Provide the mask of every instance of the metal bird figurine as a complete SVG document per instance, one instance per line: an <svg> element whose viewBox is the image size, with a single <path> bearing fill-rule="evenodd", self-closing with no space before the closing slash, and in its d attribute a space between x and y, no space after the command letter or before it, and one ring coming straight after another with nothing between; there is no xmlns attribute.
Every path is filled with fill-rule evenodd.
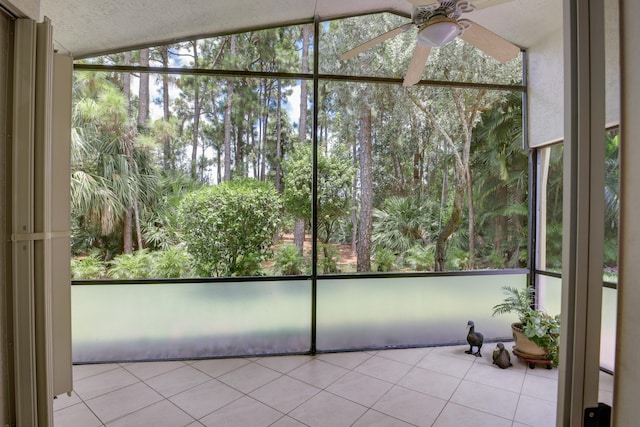
<svg viewBox="0 0 640 427"><path fill-rule="evenodd" d="M480 350L483 344L483 336L480 332L475 332L475 326L473 321L469 320L467 326L469 327L469 331L467 335L467 341L471 348L464 353L475 355L477 357L481 357ZM477 347L477 352L473 353L473 347Z"/></svg>
<svg viewBox="0 0 640 427"><path fill-rule="evenodd" d="M505 348L503 343L498 343L496 348L493 352L493 364L494 364L503 369L513 366L510 360L510 355L509 351Z"/></svg>

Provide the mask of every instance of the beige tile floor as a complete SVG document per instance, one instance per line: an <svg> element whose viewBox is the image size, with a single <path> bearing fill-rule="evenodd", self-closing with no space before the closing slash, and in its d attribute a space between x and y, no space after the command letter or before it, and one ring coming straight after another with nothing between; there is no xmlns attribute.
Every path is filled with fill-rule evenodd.
<svg viewBox="0 0 640 427"><path fill-rule="evenodd" d="M247 427L348 426L385 427L418 426L457 427L466 425L499 427L554 426L557 395L557 369L531 368L516 360L510 369L502 370L491 364L492 344L486 344L481 359L465 354L466 346L356 352L297 356L85 365L74 366L74 393L55 399L54 427L82 427L107 426L129 427L232 426ZM613 386L612 377L601 372L600 400L611 404Z"/></svg>

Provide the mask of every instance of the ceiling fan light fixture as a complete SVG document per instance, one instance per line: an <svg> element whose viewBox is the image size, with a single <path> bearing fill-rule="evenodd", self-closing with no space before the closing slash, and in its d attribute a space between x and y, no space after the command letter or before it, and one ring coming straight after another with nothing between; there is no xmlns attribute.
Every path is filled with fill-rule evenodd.
<svg viewBox="0 0 640 427"><path fill-rule="evenodd" d="M427 22L418 30L417 41L420 44L435 47L444 45L454 40L460 33L460 27L457 20L443 16L439 16L431 19Z"/></svg>

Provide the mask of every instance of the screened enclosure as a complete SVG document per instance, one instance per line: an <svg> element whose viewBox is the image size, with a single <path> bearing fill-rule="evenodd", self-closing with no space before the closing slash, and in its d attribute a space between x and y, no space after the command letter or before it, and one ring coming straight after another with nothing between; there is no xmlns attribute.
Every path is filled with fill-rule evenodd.
<svg viewBox="0 0 640 427"><path fill-rule="evenodd" d="M503 64L460 40L432 51L419 84L407 88L401 85L415 41L405 34L346 61L339 58L344 51L404 22L401 16L386 13L233 34L76 60L74 86L74 130L72 164L72 245L74 362L84 362L274 354L464 343L466 321L473 318L489 340L510 339L509 317L491 318L491 307L500 301L502 286L530 287L537 270L558 271L557 219L561 212L556 171L561 154L551 153L547 264L540 268L530 243L538 225L530 218L532 150L526 149L524 54Z"/></svg>

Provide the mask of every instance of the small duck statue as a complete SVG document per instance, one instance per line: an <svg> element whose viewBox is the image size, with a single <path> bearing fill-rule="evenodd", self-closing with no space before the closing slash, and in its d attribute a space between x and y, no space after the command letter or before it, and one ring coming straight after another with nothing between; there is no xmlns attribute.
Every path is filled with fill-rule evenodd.
<svg viewBox="0 0 640 427"><path fill-rule="evenodd" d="M483 339L484 339L483 335L479 332L475 332L475 326L473 321L469 320L467 326L469 329L467 336L467 341L470 345L470 349L464 353L468 354L472 354L477 357L481 357L480 350L483 344ZM477 352L473 353L473 347L477 347Z"/></svg>
<svg viewBox="0 0 640 427"><path fill-rule="evenodd" d="M505 369L509 367L513 366L510 360L510 355L509 351L505 348L503 343L498 343L496 348L493 352L493 363L502 369Z"/></svg>

